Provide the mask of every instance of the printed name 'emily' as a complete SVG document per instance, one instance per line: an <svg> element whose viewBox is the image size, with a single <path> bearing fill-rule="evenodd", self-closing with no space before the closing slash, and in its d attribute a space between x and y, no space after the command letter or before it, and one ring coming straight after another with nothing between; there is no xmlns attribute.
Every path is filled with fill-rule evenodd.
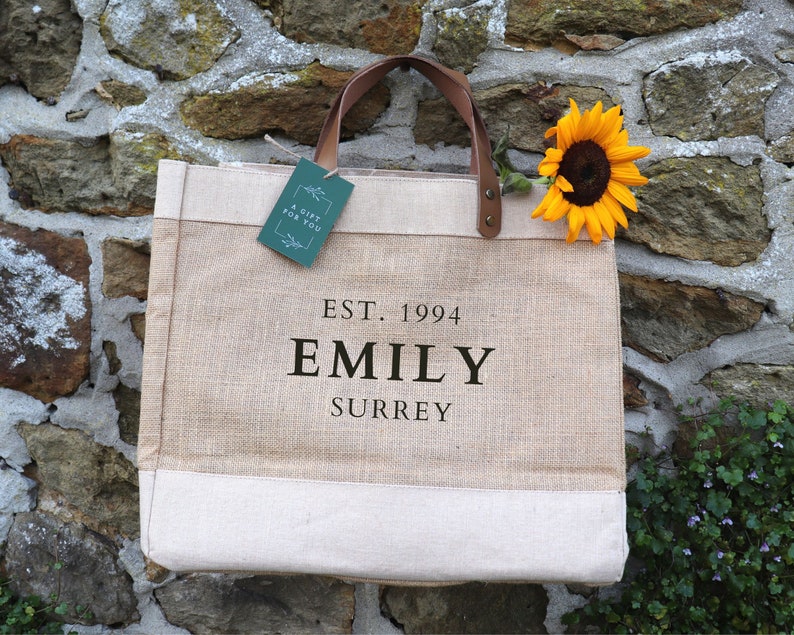
<svg viewBox="0 0 794 635"><path fill-rule="evenodd" d="M354 363L343 341L333 340L334 350L333 355L332 370L328 377L341 377L340 365L349 379L355 375L359 367L363 365L363 373L359 378L376 380L375 369L375 348L378 342L366 342ZM316 359L319 341L315 339L289 338L295 343L293 372L287 374L294 376L319 376L320 369ZM471 355L472 347L452 346L458 352L468 371L468 379L465 384L483 384L480 380L480 371L487 358L496 349L484 347L478 361ZM417 372L413 382L441 383L446 376L446 371L437 376L429 376L429 361L434 345L417 344L413 345L419 351ZM389 343L386 354L389 358L389 375L387 379L391 381L403 381L402 371L404 343Z"/></svg>

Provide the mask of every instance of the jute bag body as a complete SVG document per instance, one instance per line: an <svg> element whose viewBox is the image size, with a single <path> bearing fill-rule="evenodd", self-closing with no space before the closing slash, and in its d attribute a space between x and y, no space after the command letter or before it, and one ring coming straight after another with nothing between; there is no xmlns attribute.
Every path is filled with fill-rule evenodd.
<svg viewBox="0 0 794 635"><path fill-rule="evenodd" d="M338 123L355 100L396 65L409 63L451 95L473 131L472 175L344 169L340 173L356 187L313 267L307 269L255 241L293 169L285 166L202 167L166 160L160 166L153 233L139 446L142 546L147 557L172 570L296 572L414 583L441 583L471 580L613 582L621 577L626 555L621 361L617 280L613 242L565 244L564 227L529 219L543 192L488 202L493 177L479 169L490 164L483 125L464 83L457 75L420 59L401 56L363 70L333 107L315 159L329 169L335 165Z"/></svg>

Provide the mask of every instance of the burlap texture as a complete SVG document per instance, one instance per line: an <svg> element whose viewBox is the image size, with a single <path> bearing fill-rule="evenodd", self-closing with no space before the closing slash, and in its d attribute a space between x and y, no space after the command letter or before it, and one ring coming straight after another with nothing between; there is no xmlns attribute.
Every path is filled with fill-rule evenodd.
<svg viewBox="0 0 794 635"><path fill-rule="evenodd" d="M506 198L503 237L482 239L471 226L475 215L466 202L471 180L406 174L386 201L367 194L378 190L377 174L361 181L312 269L306 269L256 242L257 233L284 183L284 171L193 168L174 162L162 163L153 238L138 461L140 468L258 477L435 487L554 491L622 491L625 481L618 290L613 243L564 243L564 228L527 219L539 196ZM368 217L378 217L376 233L361 233ZM436 236L426 230L428 214L444 231ZM424 219L406 235L401 231L417 214ZM357 366L350 378L344 361ZM425 305L430 317L418 322Z"/></svg>

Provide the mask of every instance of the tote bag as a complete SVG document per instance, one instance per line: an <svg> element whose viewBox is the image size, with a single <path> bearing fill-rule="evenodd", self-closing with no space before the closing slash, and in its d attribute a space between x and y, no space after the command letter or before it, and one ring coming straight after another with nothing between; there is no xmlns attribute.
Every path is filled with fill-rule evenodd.
<svg viewBox="0 0 794 635"><path fill-rule="evenodd" d="M566 243L564 227L529 219L543 192L501 198L485 128L464 77L423 58L399 55L361 69L340 92L323 129L314 159L328 171L336 167L340 122L351 105L391 70L408 64L430 78L450 100L472 130L470 175L342 169L340 175L354 184L352 195L312 267L306 268L257 242L257 235L294 169L277 165L206 167L171 161L160 162L153 230L138 456L143 551L150 559L172 570L306 573L417 584L442 584L469 580L610 583L620 579L626 557L622 372L617 275L612 241Z"/></svg>

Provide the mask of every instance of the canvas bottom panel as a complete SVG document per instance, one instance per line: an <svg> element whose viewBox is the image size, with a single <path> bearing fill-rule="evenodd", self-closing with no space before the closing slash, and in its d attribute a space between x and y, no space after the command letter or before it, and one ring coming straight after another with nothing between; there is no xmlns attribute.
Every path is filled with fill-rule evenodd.
<svg viewBox="0 0 794 635"><path fill-rule="evenodd" d="M625 524L625 493L617 491L539 491L463 489L224 476L202 473L159 470L140 472L142 547L148 557L171 570L240 571L326 574L340 577L441 584L473 580L494 581L580 582L609 585L621 578L628 551Z"/></svg>

